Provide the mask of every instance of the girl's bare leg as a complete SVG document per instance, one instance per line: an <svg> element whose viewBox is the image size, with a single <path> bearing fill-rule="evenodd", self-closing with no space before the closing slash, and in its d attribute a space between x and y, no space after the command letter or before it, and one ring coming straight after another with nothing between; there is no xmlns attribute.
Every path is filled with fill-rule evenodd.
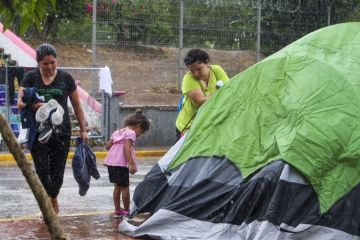
<svg viewBox="0 0 360 240"><path fill-rule="evenodd" d="M130 201L130 197L129 186L125 187L121 187L122 199L123 205L125 210L129 211Z"/></svg>
<svg viewBox="0 0 360 240"><path fill-rule="evenodd" d="M120 201L121 187L119 186L115 183L114 186L113 197L115 209L116 211L119 210L120 210Z"/></svg>

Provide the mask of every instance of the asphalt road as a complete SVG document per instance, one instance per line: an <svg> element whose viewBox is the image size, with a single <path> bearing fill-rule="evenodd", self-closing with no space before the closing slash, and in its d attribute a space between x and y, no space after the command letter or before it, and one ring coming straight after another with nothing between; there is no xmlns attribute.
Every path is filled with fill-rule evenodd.
<svg viewBox="0 0 360 240"><path fill-rule="evenodd" d="M78 186L73 176L69 160L65 171L64 182L58 197L61 214L72 214L86 212L108 211L113 210L113 200L112 196L113 190L113 184L109 182L108 177L107 168L102 165L102 162L98 161L98 169L101 176L99 180L91 179L90 188L85 196L81 197L78 193ZM34 215L39 212L39 208L35 199L24 177L19 169L15 164L9 165L0 165L0 219L7 218L16 218ZM136 185L143 179L145 175L152 167L158 159L153 157L151 158L138 158L138 165L139 171L135 174L130 176L130 190L132 195Z"/></svg>
<svg viewBox="0 0 360 240"><path fill-rule="evenodd" d="M60 208L60 223L66 233L70 233L72 239L132 239L118 233L117 226L121 220L117 220L113 219L111 214L114 210L112 194L113 192L113 184L109 183L107 170L100 161L97 166L101 176L99 180L92 179L90 188L85 196L81 197L78 193L78 186L72 174L71 164L69 160L65 172L64 183L58 197ZM35 215L40 211L36 201L24 177L18 167L14 164L0 164L0 239L49 239L46 226L43 221L35 218ZM138 158L138 172L134 175L130 175L130 185L131 197L136 186L157 161L160 157L148 157L144 158Z"/></svg>

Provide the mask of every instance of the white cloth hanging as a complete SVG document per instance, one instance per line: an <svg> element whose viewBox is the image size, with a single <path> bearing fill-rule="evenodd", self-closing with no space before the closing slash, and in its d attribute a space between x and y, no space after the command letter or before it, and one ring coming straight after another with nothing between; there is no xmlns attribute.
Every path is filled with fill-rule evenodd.
<svg viewBox="0 0 360 240"><path fill-rule="evenodd" d="M109 67L107 66L103 67L105 68L101 68L98 74L100 79L99 84L99 88L100 90L104 90L109 96L112 96L112 79Z"/></svg>

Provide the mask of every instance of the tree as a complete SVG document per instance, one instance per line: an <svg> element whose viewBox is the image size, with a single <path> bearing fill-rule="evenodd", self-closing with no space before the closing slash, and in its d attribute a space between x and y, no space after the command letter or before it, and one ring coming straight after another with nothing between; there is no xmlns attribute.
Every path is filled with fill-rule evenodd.
<svg viewBox="0 0 360 240"><path fill-rule="evenodd" d="M0 20L3 21L4 26L4 30L10 27L20 34L23 34L33 24L37 29L41 29L41 24L48 11L55 8L56 0L0 0Z"/></svg>
<svg viewBox="0 0 360 240"><path fill-rule="evenodd" d="M98 30L109 33L110 39L99 39L108 42L115 41L115 42L129 45L146 44L150 44L155 42L159 44L169 44L170 42L177 41L177 33L174 27L174 19L178 14L178 5L173 2L175 1L163 0L139 0L135 1L131 0L124 0L120 1L114 0L112 1L99 1L97 5L97 14ZM175 24L179 23L175 20Z"/></svg>
<svg viewBox="0 0 360 240"><path fill-rule="evenodd" d="M34 31L32 34L28 33L28 34L45 39L49 37L57 38L59 31L61 27L70 23L75 25L75 22L80 22L85 16L85 5L83 0L63 0L56 2L55 8L50 9L46 14L46 15L43 19L40 31L37 27L35 34Z"/></svg>

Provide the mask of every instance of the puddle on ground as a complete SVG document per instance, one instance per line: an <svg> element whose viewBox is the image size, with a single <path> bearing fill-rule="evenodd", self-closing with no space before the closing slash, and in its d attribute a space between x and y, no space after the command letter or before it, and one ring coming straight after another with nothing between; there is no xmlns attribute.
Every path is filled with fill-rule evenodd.
<svg viewBox="0 0 360 240"><path fill-rule="evenodd" d="M65 216L59 218L60 224L64 231L70 238L72 240L76 239L81 240L91 239L104 240L110 239L111 240L127 240L140 239L129 237L118 232L118 226L122 219L113 219L110 214L104 214L102 215L74 216ZM4 222L0 222L0 237L6 239L20 240L41 239L51 239L46 225L42 220L23 220Z"/></svg>

